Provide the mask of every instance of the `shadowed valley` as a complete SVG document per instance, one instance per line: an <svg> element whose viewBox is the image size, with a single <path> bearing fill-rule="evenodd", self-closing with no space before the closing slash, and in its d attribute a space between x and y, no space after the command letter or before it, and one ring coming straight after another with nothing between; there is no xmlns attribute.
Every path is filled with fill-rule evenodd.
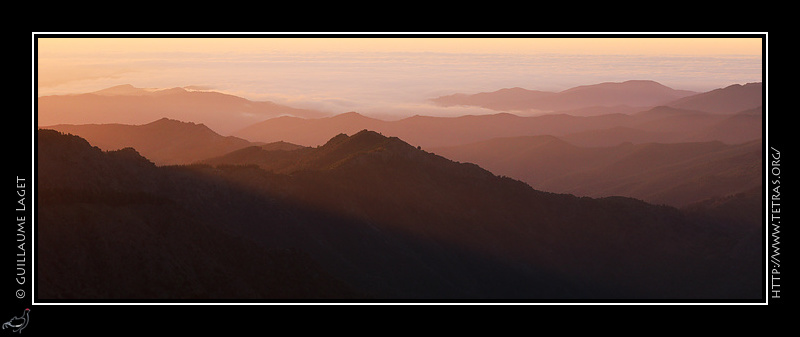
<svg viewBox="0 0 800 337"><path fill-rule="evenodd" d="M741 193L762 187L762 142L758 140L736 145L728 145L718 141L683 143L660 143L624 144L606 147L590 147L576 146L552 136L531 136L525 137L499 138L460 146L430 149L436 153L454 160L475 163L497 174L517 178L540 190L594 197L615 196L628 196L656 204L664 204L681 207L710 198Z"/></svg>
<svg viewBox="0 0 800 337"><path fill-rule="evenodd" d="M474 164L455 162L418 148L401 139L366 130L332 137L318 147L299 147L283 144L242 148L199 165L157 166L132 149L105 152L80 138L40 129L37 133L38 191L38 298L47 300L65 298L231 298L516 299L757 299L761 297L761 234L757 223L744 222L731 227L724 208L738 205L733 199L721 199L685 211L620 197L594 199L539 191L518 180L497 176Z"/></svg>

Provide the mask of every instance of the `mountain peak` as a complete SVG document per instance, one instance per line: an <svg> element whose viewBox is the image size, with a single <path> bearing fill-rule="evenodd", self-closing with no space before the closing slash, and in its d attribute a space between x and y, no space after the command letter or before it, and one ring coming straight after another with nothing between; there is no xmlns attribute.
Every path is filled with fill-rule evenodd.
<svg viewBox="0 0 800 337"><path fill-rule="evenodd" d="M739 84L740 83L733 84L723 88L718 89L716 90L721 90L739 88L757 88L761 87L762 83L763 82L749 82L751 83Z"/></svg>
<svg viewBox="0 0 800 337"><path fill-rule="evenodd" d="M358 118L362 117L366 117L365 116L357 112L353 111L351 111L343 113L333 116L335 118L354 118L358 117Z"/></svg>
<svg viewBox="0 0 800 337"><path fill-rule="evenodd" d="M378 132L365 129L364 129L360 131L351 136L351 139L363 139L384 140L388 138L388 137L382 135L382 134Z"/></svg>
<svg viewBox="0 0 800 337"><path fill-rule="evenodd" d="M525 92L532 91L521 87L513 87L511 88L503 88L496 91L497 92L513 93L514 92Z"/></svg>
<svg viewBox="0 0 800 337"><path fill-rule="evenodd" d="M153 92L152 93L152 94L157 95L163 95L180 94L190 92L185 89L181 87L174 87L172 88L160 89Z"/></svg>
<svg viewBox="0 0 800 337"><path fill-rule="evenodd" d="M109 96L135 96L156 95L154 96L163 95L167 95L184 93L188 92L185 88L177 87L172 88L156 89L137 88L130 84L123 84L92 92L94 95Z"/></svg>
<svg viewBox="0 0 800 337"><path fill-rule="evenodd" d="M562 91L562 93L566 93L591 89L595 90L598 89L622 89L627 90L636 89L640 90L644 89L651 90L657 89L666 90L672 90L672 89L658 82L651 80L629 80L621 82L606 82L595 84L578 86Z"/></svg>
<svg viewBox="0 0 800 337"><path fill-rule="evenodd" d="M383 135L377 132L365 129L364 129L350 136L343 133L337 135L330 139L322 148L344 147L360 151L377 148L385 144L390 138Z"/></svg>
<svg viewBox="0 0 800 337"><path fill-rule="evenodd" d="M660 83L653 80L627 80L620 83L629 84L640 84L649 85L664 86L664 85Z"/></svg>
<svg viewBox="0 0 800 337"><path fill-rule="evenodd" d="M135 87L130 84L123 84L92 92L92 94L99 95L107 96L126 95L144 95L148 93L148 91L144 89Z"/></svg>
<svg viewBox="0 0 800 337"><path fill-rule="evenodd" d="M198 124L191 122L187 122L169 118L167 117L163 117L159 119L150 123L144 124L147 125L152 125L150 126L159 125L183 125L190 126L201 125L203 124Z"/></svg>
<svg viewBox="0 0 800 337"><path fill-rule="evenodd" d="M323 147L332 146L337 144L341 144L349 139L348 135L344 133L341 133L329 139Z"/></svg>
<svg viewBox="0 0 800 337"><path fill-rule="evenodd" d="M327 167L325 168L337 167L356 158L365 156L371 157L376 155L384 160L390 157L401 156L407 156L411 152L418 150L396 137L388 137L378 132L365 129L350 136L344 134L340 134L332 138L324 145L314 150L313 158L310 158L308 162L316 162L315 167Z"/></svg>

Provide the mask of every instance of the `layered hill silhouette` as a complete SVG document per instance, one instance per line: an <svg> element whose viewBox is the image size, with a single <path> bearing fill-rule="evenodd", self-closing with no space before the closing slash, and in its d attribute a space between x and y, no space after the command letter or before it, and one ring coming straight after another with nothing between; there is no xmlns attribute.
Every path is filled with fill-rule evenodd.
<svg viewBox="0 0 800 337"><path fill-rule="evenodd" d="M319 118L304 118L285 116L271 119L251 125L235 132L233 136L256 142L271 142L282 141L305 146L315 146L323 144L328 140L338 134L343 133L351 134L363 129L382 130L384 125L388 123L382 120L368 117L355 112L348 112L334 116Z"/></svg>
<svg viewBox="0 0 800 337"><path fill-rule="evenodd" d="M756 108L762 105L762 82L748 83L744 85L736 84L702 93L672 89L654 81L640 80L632 80L623 82L609 82L575 87L559 92L547 92L515 88L472 94L459 93L430 99L436 104L443 106L476 106L499 111L519 111L534 110L569 113L575 115L595 115L613 112L620 113L628 113L658 106L667 106L682 109L695 110L718 114L730 114Z"/></svg>
<svg viewBox="0 0 800 337"><path fill-rule="evenodd" d="M45 96L37 98L37 118L38 126L46 126L60 124L103 124L116 123L137 125L148 123L163 117L179 120L191 121L207 125L218 133L226 134L265 119L286 115L308 118L318 118L326 115L317 111L295 108L266 101L253 101L235 96L212 91L198 91L176 88L157 90L149 90L128 85L122 85L94 92L82 94Z"/></svg>
<svg viewBox="0 0 800 337"><path fill-rule="evenodd" d="M308 119L293 117L281 117L259 122L234 133L234 136L254 142L270 142L283 141L305 146L318 146L340 133L350 134L362 129L373 130L389 136L395 136L424 148L461 145L500 137L550 135L574 139L587 146L601 146L616 145L626 142L652 142L720 141L731 144L741 143L761 138L763 133L761 107L736 114L715 114L699 111L660 106L631 114L611 114L592 116L576 116L564 114L555 114L525 117L506 113L452 117L415 116L393 121L386 121L365 116L352 112L326 118Z"/></svg>
<svg viewBox="0 0 800 337"><path fill-rule="evenodd" d="M671 89L652 81L627 81L619 83L604 83L576 87L559 93L534 92L536 99L568 102L568 106L557 108L558 113L544 116L522 117L506 113L478 116L444 117L415 116L396 121L386 121L365 116L352 112L331 116L316 111L299 109L266 102L254 102L243 98L211 91L196 91L179 88L151 90L122 85L87 94L46 96L37 98L37 125L44 128L56 125L112 124L143 125L163 118L194 122L205 125L219 134L235 136L253 142L269 143L283 141L305 146L318 146L339 133L354 133L363 128L398 137L424 147L454 146L498 137L544 135L566 136L570 134L627 128L636 133L653 133L621 140L635 142L637 137L651 141L673 142L718 140L728 143L740 143L760 137L760 114L739 118L732 116L761 108L761 83L734 85L705 93L694 94L690 92ZM472 95L457 94L452 96L490 97L499 104L513 104L531 99L514 98L533 91L515 88ZM695 111L696 115L678 120L678 116L668 116L674 120L663 123L654 116L646 116L644 112L668 108L680 111ZM721 113L732 115L727 122ZM602 137L602 146L611 143ZM504 112L514 109L498 108ZM668 133L676 133L671 137L666 137Z"/></svg>
<svg viewBox="0 0 800 337"><path fill-rule="evenodd" d="M45 128L80 136L106 152L130 147L135 149L148 159L158 165L190 164L200 160L222 155L249 146L257 145L243 139L230 136L221 136L204 125L163 118L149 123L140 125L109 124L53 125Z"/></svg>
<svg viewBox="0 0 800 337"><path fill-rule="evenodd" d="M761 82L749 83L743 85L737 84L703 93L682 98L666 104L669 106L683 109L698 110L712 113L727 114L732 114L760 107L763 99L763 86Z"/></svg>
<svg viewBox="0 0 800 337"><path fill-rule="evenodd" d="M696 92L672 89L654 81L642 80L632 80L623 82L609 82L575 87L559 92L550 92L531 90L520 88L501 89L497 91L473 94L456 94L438 97L430 100L439 105L446 106L456 106L460 105L475 106L501 111L521 111L528 110L559 111L581 109L593 107L651 107L666 104L675 100L696 94Z"/></svg>
<svg viewBox="0 0 800 337"><path fill-rule="evenodd" d="M591 147L613 146L629 142L636 144L652 142L666 143L721 141L727 144L739 144L755 140L761 139L763 135L763 112L761 107L743 111L735 114L723 115L710 114L694 110L685 110L666 107L658 107L632 115L640 121L606 128L605 127L561 135L559 138L576 145Z"/></svg>
<svg viewBox="0 0 800 337"><path fill-rule="evenodd" d="M586 146L611 146L626 143L660 142L664 143L721 141L728 144L738 144L762 138L762 83L734 85L704 93L696 93L671 89L652 81L627 81L620 83L604 83L573 88L559 93L551 93L515 88L471 95L457 94L433 100L445 105L475 105L502 111L537 109L561 111L557 113L523 117L506 112L489 115L471 115L456 117L415 116L393 121L386 121L365 116L352 112L326 118L310 119L287 116L265 120L234 132L234 136L256 142L285 141L305 146L318 146L339 133L352 133L362 129L374 130L387 135L395 136L422 147L456 146L500 137L552 135ZM568 103L532 105L532 102L563 102Z"/></svg>
<svg viewBox="0 0 800 337"><path fill-rule="evenodd" d="M389 155L405 154L418 156L422 153L396 137L386 137L373 131L363 130L350 136L343 133L336 136L320 147L292 147L281 149L275 149L271 146L252 146L201 162L214 165L256 165L266 170L279 173L290 174L302 171L327 170L351 164L355 157L372 153L381 153Z"/></svg>
<svg viewBox="0 0 800 337"><path fill-rule="evenodd" d="M288 299L364 298L341 281L330 275L305 252L291 249L270 248L230 233L229 229L200 216L186 202L177 202L176 193L183 199L191 197L188 193L199 192L207 204L235 189L217 188L210 179L193 179L190 175L179 174L157 167L130 148L106 152L91 146L85 139L51 130L37 130L38 197L37 232L37 300L107 300L226 299L246 300L255 298ZM172 188L190 189L176 192Z"/></svg>
<svg viewBox="0 0 800 337"><path fill-rule="evenodd" d="M453 147L435 148L431 151L453 160L475 163L497 174L509 176L523 181L538 189L554 192L596 197L620 195L641 199L651 203L681 207L708 199L741 193L762 186L762 144L761 140L735 145L727 145L720 142L678 143L665 144L659 143L626 144L604 147L589 147L577 146L552 136L532 136L501 138Z"/></svg>
<svg viewBox="0 0 800 337"><path fill-rule="evenodd" d="M722 115L664 107L658 107L632 115L614 115L587 117L560 115L521 117L509 114L447 118L418 116L395 122L389 122L366 117L354 112L328 118L309 120L284 117L279 119L288 123L298 122L293 128L285 123L273 125L272 131L263 131L272 143L251 142L232 136L224 137L202 125L163 118L154 122L142 125L103 124L77 125L56 125L49 128L83 137L107 151L131 147L157 165L183 165L199 162L237 164L255 164L265 169L285 173L298 166L301 156L320 151L312 146L302 146L294 143L313 143L329 134L334 139L345 130L352 134L360 126L383 128L387 135L403 134L424 144L426 149L454 160L475 163L495 173L521 180L541 190L598 197L620 195L676 206L737 192L753 186L759 174L756 164L760 162L758 141L761 137L761 109L730 115ZM729 167L695 169L691 160L709 162L715 153L700 151L709 148L706 144L716 144L720 151L743 144L750 152L738 161L730 160L725 162ZM638 171L622 175L614 160L625 159L629 151L636 151L640 156L629 164ZM514 134L514 129L523 134L533 130L540 136L498 137ZM544 131L560 131L565 136L553 137ZM572 134L566 130L601 127ZM442 143L462 145L442 147L428 146ZM540 140L558 140L539 147ZM680 150L686 155L695 155L690 158L681 157ZM666 162L657 159L674 158ZM616 124L627 125L604 128ZM281 141L288 138L294 142Z"/></svg>
<svg viewBox="0 0 800 337"><path fill-rule="evenodd" d="M40 299L75 298L270 298L277 295L257 286L262 281L297 297L405 299L702 299L759 299L762 295L760 234L755 223L727 227L720 208L736 203L722 202L699 205L690 213L626 198L592 199L538 191L519 181L495 175L473 164L455 162L425 151L399 139L368 130L335 136L317 148L275 149L265 152L291 154L299 159L279 169L266 170L254 164L230 163L158 167L131 149L105 152L76 137L48 130L38 130L38 233L41 244L37 255ZM242 290L229 294L235 284Z"/></svg>

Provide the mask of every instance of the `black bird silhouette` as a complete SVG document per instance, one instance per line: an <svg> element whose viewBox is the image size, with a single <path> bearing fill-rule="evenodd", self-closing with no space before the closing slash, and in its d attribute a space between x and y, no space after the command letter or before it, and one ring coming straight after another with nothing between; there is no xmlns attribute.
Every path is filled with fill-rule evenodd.
<svg viewBox="0 0 800 337"><path fill-rule="evenodd" d="M28 322L30 309L26 308L23 314L19 317L14 317L10 320L2 325L2 329L10 328L14 328L13 332L19 332L27 326Z"/></svg>

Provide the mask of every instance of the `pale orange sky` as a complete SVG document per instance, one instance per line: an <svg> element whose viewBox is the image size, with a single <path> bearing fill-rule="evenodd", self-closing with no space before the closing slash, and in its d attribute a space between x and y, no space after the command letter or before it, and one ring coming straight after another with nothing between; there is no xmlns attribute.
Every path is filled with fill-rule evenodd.
<svg viewBox="0 0 800 337"><path fill-rule="evenodd" d="M378 38L364 37L351 38L334 35L330 37L315 38L262 38L257 35L241 38L229 38L224 35L214 38L192 38L192 34L184 38L163 38L156 34L151 38L38 38L38 50L45 53L76 52L125 52L144 51L167 52L218 52L222 51L237 52L287 51L292 52L318 52L322 51L339 52L353 51L360 52L437 52L460 53L547 53L669 55L760 55L762 51L761 38L747 38L725 37L718 38L668 37L643 38L635 37L608 38L604 37L531 38L527 36L495 38L455 37L451 38L429 37L412 38L400 37L382 37Z"/></svg>
<svg viewBox="0 0 800 337"><path fill-rule="evenodd" d="M730 85L762 81L762 34L751 34L749 38L728 37L724 34L707 37L650 34L644 37L629 34L621 37L585 34L579 37L552 35L537 37L533 34L505 34L500 37L478 34L416 35L364 34L353 37L343 34L279 37L265 35L183 34L184 38L173 38L150 33L127 37L123 34L95 35L90 36L48 34L36 36L37 96L91 92L122 84L143 88L202 87L255 100L267 100L296 107L316 109L334 113L350 111L410 114L440 113L426 103L429 98L458 92L471 93L517 87L535 90L558 91L581 85L630 80L653 80L675 89L706 91Z"/></svg>

